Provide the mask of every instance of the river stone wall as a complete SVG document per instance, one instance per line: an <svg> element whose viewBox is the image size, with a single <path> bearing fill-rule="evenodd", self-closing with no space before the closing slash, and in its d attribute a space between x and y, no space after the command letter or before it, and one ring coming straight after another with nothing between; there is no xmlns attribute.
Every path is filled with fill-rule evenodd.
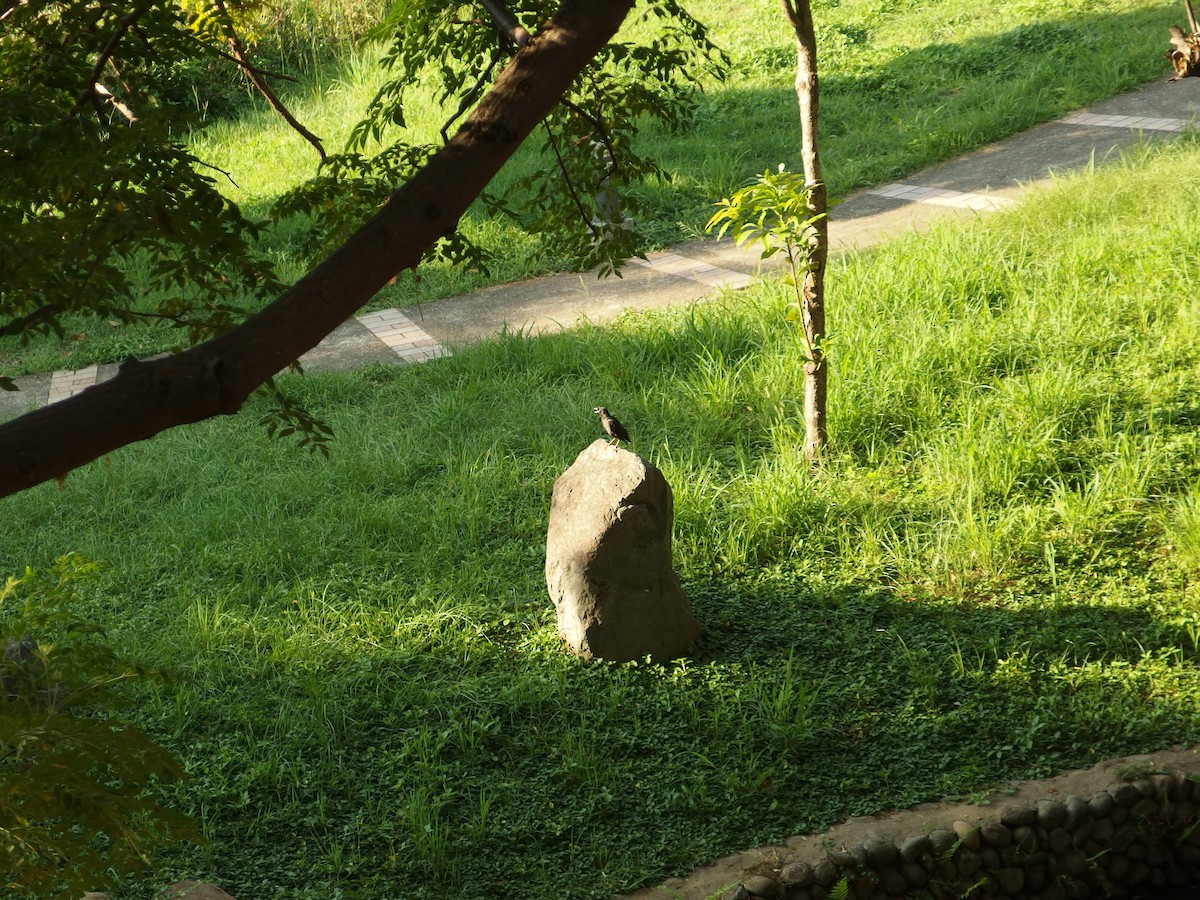
<svg viewBox="0 0 1200 900"><path fill-rule="evenodd" d="M1200 897L1200 888L1189 894L1183 887L1200 884L1200 782L1183 773L1154 775L1115 783L1090 795L1003 806L994 817L971 823L963 821L898 841L876 835L849 849L829 851L818 863L791 862L772 876L749 877L732 892L734 900L827 900L842 893L854 900L884 900L888 898L1016 898L1020 900L1071 900L1075 898L1131 898Z"/></svg>

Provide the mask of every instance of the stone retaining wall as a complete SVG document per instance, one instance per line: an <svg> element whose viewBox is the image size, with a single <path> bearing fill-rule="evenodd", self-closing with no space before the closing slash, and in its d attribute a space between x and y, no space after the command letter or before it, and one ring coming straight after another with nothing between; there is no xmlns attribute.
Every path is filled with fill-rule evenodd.
<svg viewBox="0 0 1200 900"><path fill-rule="evenodd" d="M1157 774L1117 783L1089 795L1002 806L994 816L972 823L962 821L897 842L877 835L848 850L830 850L818 863L793 862L783 866L775 877L759 876L746 879L732 894L737 899L826 900L845 886L852 900L884 900L888 898L1016 898L1020 900L1071 900L1075 898L1165 897L1172 887L1200 884L1200 782L1183 773Z"/></svg>

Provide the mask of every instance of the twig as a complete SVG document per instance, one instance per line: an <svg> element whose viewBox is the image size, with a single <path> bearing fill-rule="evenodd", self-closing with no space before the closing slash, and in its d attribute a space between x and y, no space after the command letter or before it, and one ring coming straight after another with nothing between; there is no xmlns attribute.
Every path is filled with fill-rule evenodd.
<svg viewBox="0 0 1200 900"><path fill-rule="evenodd" d="M54 318L63 311L61 306L52 302L25 316L13 319L5 325L0 327L0 336L11 336L20 334L44 322Z"/></svg>
<svg viewBox="0 0 1200 900"><path fill-rule="evenodd" d="M490 76L498 61L498 54L493 53L490 63L471 88L463 97L457 110L442 126L440 133L444 143L449 143L448 130L461 117L478 97L483 84Z"/></svg>
<svg viewBox="0 0 1200 900"><path fill-rule="evenodd" d="M100 82L96 82L93 87L95 94L106 101L125 117L129 125L133 124L137 121L137 117L127 105L118 100L104 84Z"/></svg>
<svg viewBox="0 0 1200 900"><path fill-rule="evenodd" d="M119 43L124 36L148 10L148 6L140 6L135 8L118 20L116 29L100 53L93 67L84 96L80 98L79 103L90 102L95 106L99 116L103 118L103 111L100 106L97 85L104 67L115 52Z"/></svg>
<svg viewBox="0 0 1200 900"><path fill-rule="evenodd" d="M287 74L265 69L238 58L217 48L205 46L217 55L235 64L248 73L253 72L262 76L286 81L298 84L298 79Z"/></svg>
<svg viewBox="0 0 1200 900"><path fill-rule="evenodd" d="M610 164L604 174L597 180L596 189L600 188L611 176L619 174L619 168L616 161L616 151L603 121L585 110L564 96L559 103L574 112L590 124L593 129L593 140L598 139L605 149Z"/></svg>
<svg viewBox="0 0 1200 900"><path fill-rule="evenodd" d="M566 184L567 189L583 221L596 238L601 234L599 227L592 223L576 191L558 147L557 142L547 120L543 120L543 125L547 133L549 141Z"/></svg>
<svg viewBox="0 0 1200 900"><path fill-rule="evenodd" d="M233 178L231 173L215 165L201 160L197 159L193 162L203 167L215 170L225 176L235 188L240 188L240 187Z"/></svg>
<svg viewBox="0 0 1200 900"><path fill-rule="evenodd" d="M496 0L479 0L491 15L497 27L519 47L525 47L531 39L527 30L520 26L502 4Z"/></svg>
<svg viewBox="0 0 1200 900"><path fill-rule="evenodd" d="M250 64L243 45L235 29L223 0L214 0L214 5L221 15L232 54L235 60L242 66L250 80L276 112L291 127L315 148L323 162L326 158L326 152L320 140L299 122L279 99L258 70Z"/></svg>
<svg viewBox="0 0 1200 900"><path fill-rule="evenodd" d="M8 17L14 10L21 6L28 5L29 0L5 0L3 12L0 12L0 21L2 21Z"/></svg>

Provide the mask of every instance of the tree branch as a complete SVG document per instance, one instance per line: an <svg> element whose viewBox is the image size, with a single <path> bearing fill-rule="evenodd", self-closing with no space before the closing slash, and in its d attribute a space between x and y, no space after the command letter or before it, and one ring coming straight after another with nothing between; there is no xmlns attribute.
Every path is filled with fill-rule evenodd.
<svg viewBox="0 0 1200 900"><path fill-rule="evenodd" d="M222 17L232 55L251 81L275 112L294 130L315 148L322 162L326 159L326 152L320 139L313 134L295 118L274 92L263 76L261 71L250 63L243 44L236 30L223 0L214 0L214 5Z"/></svg>
<svg viewBox="0 0 1200 900"><path fill-rule="evenodd" d="M173 356L144 362L127 361L115 378L0 426L0 497L57 477L127 444L150 437L169 428L237 411L250 393L318 343L380 290L397 271L416 265L427 248L455 229L458 219L621 24L633 6L633 0L564 0L555 16L521 49L455 136L349 240L273 303L228 333Z"/></svg>
<svg viewBox="0 0 1200 900"><path fill-rule="evenodd" d="M80 105L91 102L95 107L99 116L103 118L97 86L104 68L113 55L124 36L150 8L143 5L135 8L117 20L117 27L100 53L94 65L84 94L80 99Z"/></svg>
<svg viewBox="0 0 1200 900"><path fill-rule="evenodd" d="M487 9L499 29L515 43L519 48L526 46L530 39L529 33L519 25L499 0L481 0L482 5Z"/></svg>

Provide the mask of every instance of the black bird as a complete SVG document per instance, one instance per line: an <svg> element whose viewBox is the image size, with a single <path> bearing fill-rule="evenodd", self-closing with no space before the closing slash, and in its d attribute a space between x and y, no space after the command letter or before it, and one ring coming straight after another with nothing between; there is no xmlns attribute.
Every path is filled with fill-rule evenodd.
<svg viewBox="0 0 1200 900"><path fill-rule="evenodd" d="M599 415L605 432L613 439L609 443L618 442L622 442L630 443L631 439L625 427L614 417L609 412L605 406L598 406L593 409L593 412Z"/></svg>

